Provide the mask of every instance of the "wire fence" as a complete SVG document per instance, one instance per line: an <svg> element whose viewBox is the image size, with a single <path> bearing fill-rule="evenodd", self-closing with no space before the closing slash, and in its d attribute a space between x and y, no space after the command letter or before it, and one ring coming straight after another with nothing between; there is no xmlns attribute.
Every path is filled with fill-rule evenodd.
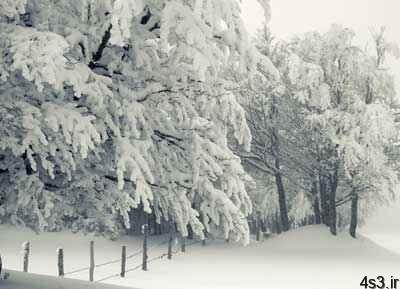
<svg viewBox="0 0 400 289"><path fill-rule="evenodd" d="M94 282L94 273L96 269L119 263L120 265L121 263L120 272L103 277L95 281L97 283L98 283L120 276L125 278L125 274L135 271L141 268L147 272L147 265L168 256L169 259L180 252L185 252L187 247L189 247L200 242L202 242L198 240L186 243L186 238L182 238L181 248L178 247L177 237L171 238L171 235L167 240L163 240L160 242L156 242L148 245L147 240L147 233L144 233L143 248L127 256L126 255L126 246L122 246L121 258L116 259L104 262L99 264L95 264L94 253L94 242L90 241L90 265L72 270L64 273L64 251L61 247L57 249L57 256L58 260L57 264L59 277L63 277L88 271L90 281ZM28 269L30 250L30 242L25 242L23 245L23 260L24 262L23 271L28 273ZM165 245L168 244L168 250L158 255L150 257L147 254L150 249L155 249ZM127 260L136 260L140 255L144 257L139 264L133 264L127 268Z"/></svg>
<svg viewBox="0 0 400 289"><path fill-rule="evenodd" d="M187 247L189 247L202 242L205 246L205 240L194 240L191 242L186 242L186 238L181 238L181 247L178 246L177 237L171 238L171 236L166 240L147 245L147 233L144 233L143 245L143 249L134 252L127 256L126 255L126 246L122 246L121 258L112 260L99 264L95 264L94 257L94 242L90 241L90 266L87 266L69 271L64 273L64 255L62 247L57 249L58 259L58 276L61 277L68 276L83 272L88 271L89 275L89 280L92 282L99 283L119 276L125 278L125 274L138 270L141 268L147 272L147 265L165 257L169 259L174 255L185 252ZM111 265L121 263L121 270L117 273L103 277L95 281L94 278L94 272L96 268L100 268ZM24 272L28 272L29 257L30 251L30 242L25 242L23 245ZM168 251L149 259L147 253L149 249L154 249L162 246L168 244ZM133 260L142 254L143 258L139 264L132 264L132 267L127 267L127 260Z"/></svg>
<svg viewBox="0 0 400 289"><path fill-rule="evenodd" d="M72 271L64 273L64 276L70 275L86 271L90 269L90 267L83 267L85 268L76 269Z"/></svg>
<svg viewBox="0 0 400 289"><path fill-rule="evenodd" d="M87 266L81 268L75 269L71 271L64 273L64 276L67 276L83 272L90 270L91 266ZM121 258L113 260L98 264L95 265L94 268L100 268L105 266L114 264L119 263L123 260ZM131 254L126 257L126 260L128 260L141 255L143 254L143 250L139 250ZM159 247L168 243L168 240L153 244L149 246L148 245L148 249L153 249Z"/></svg>
<svg viewBox="0 0 400 289"><path fill-rule="evenodd" d="M158 260L160 260L169 255L167 254L169 253L163 253L163 254L156 256L147 260L147 262L148 264ZM114 278L119 277L120 275L118 272L117 274L113 274L100 279L95 281L95 283L99 283ZM142 264L139 264L135 266L126 270L125 273L127 273L135 271L141 268L142 268ZM198 240L196 240L192 242L184 245L186 245L188 247L189 247L196 244L202 242ZM167 241L165 242L163 242L157 245L153 245L152 248L164 245L165 244L169 242ZM171 252L174 254L178 254L180 252L182 252L177 248Z"/></svg>
<svg viewBox="0 0 400 289"><path fill-rule="evenodd" d="M152 244L148 244L147 240L148 236L145 232L143 242L143 248L134 252L127 256L126 253L126 246L122 246L121 258L115 259L101 263L95 265L94 252L94 242L90 241L90 265L80 268L74 269L64 273L64 252L62 248L57 248L57 258L58 276L61 277L69 276L83 272L89 272L89 281L99 283L119 276L124 278L126 274L138 270L141 268L146 271L149 264L166 257L170 258L180 252L185 252L187 247L191 246L200 242L202 242L198 240L186 243L186 238L182 238L181 248L179 248L176 235L173 239L170 235L167 240L163 240L160 242L155 242ZM101 278L95 281L94 276L95 269L117 264L117 263L121 264L120 271ZM28 269L30 250L30 242L24 242L23 259L24 262L23 271L28 273ZM167 250L160 254L149 258L147 252L163 246L168 244ZM127 267L127 260L133 260L137 264L132 264L131 267ZM143 256L143 258L139 264L135 257Z"/></svg>

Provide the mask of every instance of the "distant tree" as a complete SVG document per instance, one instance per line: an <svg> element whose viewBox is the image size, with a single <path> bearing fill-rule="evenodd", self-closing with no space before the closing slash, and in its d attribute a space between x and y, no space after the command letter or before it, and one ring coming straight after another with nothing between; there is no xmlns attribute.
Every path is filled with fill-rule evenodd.
<svg viewBox="0 0 400 289"><path fill-rule="evenodd" d="M358 203L361 198L366 207L392 197L398 182L397 174L387 156L387 149L392 146L397 137L393 115L393 100L395 93L392 78L387 71L380 68L379 64L383 56L379 52L374 56L354 45L354 31L334 24L326 34L310 33L298 38L292 42L291 46L294 52L304 61L316 64L323 70L323 80L329 87L329 94L320 94L321 98L320 102L329 102L325 109L315 109L311 111L310 118L311 122L317 124L329 141L324 149L325 157L321 160L323 164L322 176L328 181L324 186L329 188L328 202L329 212L329 223L332 233L336 235L337 217L337 207L351 201L350 216L350 233L354 238L356 234Z"/></svg>
<svg viewBox="0 0 400 289"><path fill-rule="evenodd" d="M244 85L241 99L248 114L248 122L253 135L251 153L241 153L242 158L257 183L257 188L252 190L251 196L255 207L265 218L272 218L278 208L282 230L287 230L290 224L295 226L312 222L326 224L335 236L338 227L349 226L351 235L355 237L359 217L364 218L367 209L392 199L398 184L395 159L389 155L395 153L398 135L393 112L396 107L394 83L389 71L381 66L386 51L396 51L395 46L386 42L380 32L374 36L376 52L362 50L353 43L354 32L334 24L329 31L323 34L312 32L297 36L287 43L273 39L267 27L258 34L255 43L260 53L271 60L276 70L276 74L259 66L257 73L250 83ZM278 197L272 197L274 191Z"/></svg>
<svg viewBox="0 0 400 289"><path fill-rule="evenodd" d="M262 215L267 215L270 219L275 217L274 203L276 203L279 214L279 225L283 232L289 230L291 223L295 224L303 221L309 217L304 215L310 213L306 207L302 213L296 203L300 200L299 196L306 196L307 202L311 201L311 194L309 189L310 177L313 165L309 153L308 127L301 124L305 122L304 106L295 95L298 91L294 84L289 83L287 72L291 69L288 66L292 54L288 49L288 44L274 40L271 33L266 26L256 37L256 46L267 62L271 58L275 70L265 68L260 65L258 73L243 89L241 98L248 115L248 122L253 136L251 153L241 153L242 159L256 180L258 185L254 208L260 210ZM277 195L276 200L270 193L274 191ZM260 196L266 200L259 202ZM259 208L262 203L263 207Z"/></svg>

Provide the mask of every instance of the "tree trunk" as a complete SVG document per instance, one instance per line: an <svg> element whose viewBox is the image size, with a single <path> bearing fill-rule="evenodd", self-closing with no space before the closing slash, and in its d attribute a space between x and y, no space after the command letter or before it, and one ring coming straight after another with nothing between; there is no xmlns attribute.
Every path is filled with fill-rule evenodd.
<svg viewBox="0 0 400 289"><path fill-rule="evenodd" d="M275 180L277 188L278 193L279 207L280 211L281 231L289 231L289 221L287 209L286 198L285 191L282 179L280 160L280 146L279 135L276 127L272 126L271 135L271 142L272 154L274 158L275 176ZM271 111L270 115L271 121L274 121L278 114L278 105L277 107L278 100L275 95L272 100Z"/></svg>
<svg viewBox="0 0 400 289"><path fill-rule="evenodd" d="M312 194L314 198L313 206L314 214L314 223L317 224L321 224L321 215L320 206L320 202L318 194L318 187L317 182L314 182L313 185L312 190Z"/></svg>
<svg viewBox="0 0 400 289"><path fill-rule="evenodd" d="M313 206L314 212L314 223L317 224L321 224L322 222L320 207L320 201L318 195L316 195L315 198Z"/></svg>
<svg viewBox="0 0 400 289"><path fill-rule="evenodd" d="M200 221L203 225L204 229L203 228L204 238L202 241L202 245L205 246L206 244L206 240L208 236L207 230L206 229L206 225L204 223L204 217L203 213L200 213Z"/></svg>
<svg viewBox="0 0 400 289"><path fill-rule="evenodd" d="M170 261L172 258L172 254L173 240L175 236L175 232L174 231L175 227L170 216L170 221L169 219L170 224L170 228L168 244L168 251L167 256Z"/></svg>
<svg viewBox="0 0 400 289"><path fill-rule="evenodd" d="M350 235L354 238L356 238L356 233L358 222L358 202L359 198L357 193L354 192L352 196L351 205L351 212L350 231Z"/></svg>
<svg viewBox="0 0 400 289"><path fill-rule="evenodd" d="M337 220L336 199L336 194L338 183L338 164L336 164L334 173L330 177L330 184L329 205L329 220L330 232L334 235L338 234L337 233Z"/></svg>
<svg viewBox="0 0 400 289"><path fill-rule="evenodd" d="M279 220L279 215L280 214L276 213L275 221L276 231L277 234L281 234L282 232Z"/></svg>
<svg viewBox="0 0 400 289"><path fill-rule="evenodd" d="M188 230L188 237L186 237L190 240L193 240L194 238L194 233L192 228L191 225L189 225L187 226Z"/></svg>
<svg viewBox="0 0 400 289"><path fill-rule="evenodd" d="M181 251L182 253L186 252L186 237L182 236L181 237Z"/></svg>
<svg viewBox="0 0 400 289"><path fill-rule="evenodd" d="M259 213L257 213L256 218L256 224L255 228L256 232L256 241L260 241L261 231L261 219Z"/></svg>
<svg viewBox="0 0 400 289"><path fill-rule="evenodd" d="M268 230L268 229L265 219L262 218L260 221L260 225L262 233L263 232L267 232Z"/></svg>
<svg viewBox="0 0 400 289"><path fill-rule="evenodd" d="M328 201L326 189L326 185L325 178L320 174L319 178L319 182L320 200L320 207L322 211L321 214L322 223L328 226L329 226L328 207L329 209L328 202Z"/></svg>
<svg viewBox="0 0 400 289"><path fill-rule="evenodd" d="M280 171L275 174L275 178L278 192L279 204L280 216L281 230L285 232L289 230L289 224L288 213L286 203L286 196L284 188L282 179Z"/></svg>
<svg viewBox="0 0 400 289"><path fill-rule="evenodd" d="M330 232L334 235L338 234L337 233L337 221L336 202L336 190L331 190L330 195L330 199L329 197L330 203L329 218L329 222Z"/></svg>

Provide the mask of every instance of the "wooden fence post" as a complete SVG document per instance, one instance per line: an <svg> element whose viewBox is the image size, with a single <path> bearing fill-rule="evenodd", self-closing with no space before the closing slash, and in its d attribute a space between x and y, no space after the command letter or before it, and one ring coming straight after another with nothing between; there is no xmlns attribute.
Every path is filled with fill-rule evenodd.
<svg viewBox="0 0 400 289"><path fill-rule="evenodd" d="M9 278L9 273L6 272L4 266L3 268L2 258L0 254L0 281L3 280L5 280Z"/></svg>
<svg viewBox="0 0 400 289"><path fill-rule="evenodd" d="M90 260L89 277L89 281L92 282L94 281L94 271L95 267L94 250L94 241L90 241Z"/></svg>
<svg viewBox="0 0 400 289"><path fill-rule="evenodd" d="M23 272L28 272L29 262L30 246L30 242L26 241L28 242L24 242L22 246L23 248Z"/></svg>
<svg viewBox="0 0 400 289"><path fill-rule="evenodd" d="M186 252L186 237L182 236L181 239L181 252Z"/></svg>
<svg viewBox="0 0 400 289"><path fill-rule="evenodd" d="M122 246L121 261L121 271L120 275L123 279L125 277L126 265L126 246Z"/></svg>
<svg viewBox="0 0 400 289"><path fill-rule="evenodd" d="M58 248L57 250L58 260L58 276L60 277L64 277L64 252L62 248Z"/></svg>
<svg viewBox="0 0 400 289"><path fill-rule="evenodd" d="M147 253L148 248L147 244L148 234L148 226L149 225L145 224L142 226L144 238L143 239L143 255L142 266L142 270L147 271L148 268L147 267L148 254Z"/></svg>

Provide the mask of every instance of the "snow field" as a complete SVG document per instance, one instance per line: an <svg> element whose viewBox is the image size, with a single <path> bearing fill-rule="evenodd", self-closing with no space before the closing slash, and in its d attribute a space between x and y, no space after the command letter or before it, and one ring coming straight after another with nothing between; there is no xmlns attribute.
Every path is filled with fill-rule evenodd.
<svg viewBox="0 0 400 289"><path fill-rule="evenodd" d="M140 269L126 274L126 278L115 277L104 281L109 284L147 289L242 289L246 288L299 289L356 289L364 276L375 277L379 275L394 276L400 267L400 257L394 253L379 246L367 238L361 236L356 240L344 233L337 237L331 236L324 226L309 226L267 239L262 242L253 242L247 247L215 240L204 246L197 244L187 247L187 252L175 255L171 261L164 258L149 264L149 271L145 272ZM28 237L31 243L30 272L55 276L57 272L56 261L56 247L63 247L65 251L65 272L89 265L89 242L93 237L67 233L48 233L37 235L25 230L18 230L10 227L0 226L0 247L5 257L7 268L21 270L20 244ZM95 256L97 264L120 258L122 244L127 246L127 256L141 249L142 242L140 238L125 237L115 242L99 238L93 238L95 242ZM116 263L95 269L95 281L119 272L120 264ZM149 259L166 252L167 248L166 244L161 247L154 247L149 250ZM66 277L88 280L88 271ZM141 254L136 258L128 261L127 268L141 263ZM149 244L155 244L164 238L152 238Z"/></svg>

